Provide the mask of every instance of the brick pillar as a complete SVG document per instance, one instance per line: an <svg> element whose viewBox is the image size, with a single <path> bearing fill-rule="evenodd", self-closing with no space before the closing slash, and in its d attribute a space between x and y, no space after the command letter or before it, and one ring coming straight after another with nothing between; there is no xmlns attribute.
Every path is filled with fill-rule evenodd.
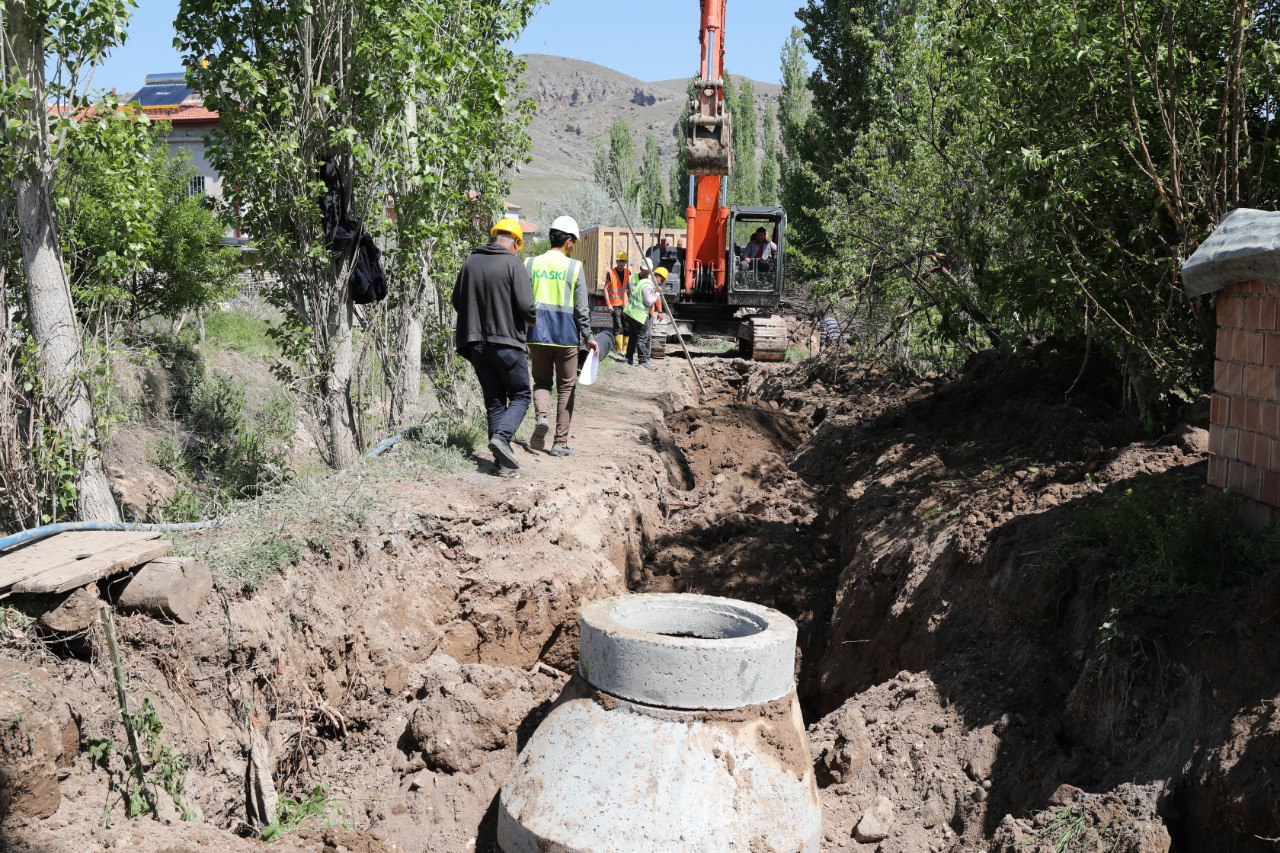
<svg viewBox="0 0 1280 853"><path fill-rule="evenodd" d="M1274 526L1280 517L1280 288L1252 280L1231 285L1219 292L1215 376L1211 413L1209 484L1245 497L1243 508L1250 525L1261 528Z"/></svg>

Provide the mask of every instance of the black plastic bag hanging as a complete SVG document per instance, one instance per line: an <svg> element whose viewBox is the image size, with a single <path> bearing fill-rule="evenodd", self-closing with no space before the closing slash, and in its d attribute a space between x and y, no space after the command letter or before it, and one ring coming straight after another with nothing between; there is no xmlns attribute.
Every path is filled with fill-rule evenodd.
<svg viewBox="0 0 1280 853"><path fill-rule="evenodd" d="M329 157L321 164L321 179L326 188L320 199L325 240L333 263L340 269L350 263L350 272L346 282L353 303L362 305L379 302L388 296L388 287L381 263L381 254L371 234L349 215L338 157Z"/></svg>

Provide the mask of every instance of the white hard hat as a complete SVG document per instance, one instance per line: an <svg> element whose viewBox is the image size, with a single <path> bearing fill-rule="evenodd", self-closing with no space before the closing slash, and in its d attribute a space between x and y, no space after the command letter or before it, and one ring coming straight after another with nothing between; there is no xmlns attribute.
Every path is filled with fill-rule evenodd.
<svg viewBox="0 0 1280 853"><path fill-rule="evenodd" d="M641 263L642 270L652 272L654 268L654 264L652 260L648 258L644 258Z"/></svg>
<svg viewBox="0 0 1280 853"><path fill-rule="evenodd" d="M551 230L559 231L570 235L577 239L581 239L580 229L577 222L574 218L567 216L561 216L554 221L551 225Z"/></svg>

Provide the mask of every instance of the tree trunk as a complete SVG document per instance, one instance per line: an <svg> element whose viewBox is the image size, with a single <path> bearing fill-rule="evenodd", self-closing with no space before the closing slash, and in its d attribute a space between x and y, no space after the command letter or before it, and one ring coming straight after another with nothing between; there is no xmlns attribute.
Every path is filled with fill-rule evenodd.
<svg viewBox="0 0 1280 853"><path fill-rule="evenodd" d="M391 416L394 425L403 425L420 412L422 403L422 377L424 328L427 317L436 311L439 296L429 271L432 254L424 251L418 253L419 281L413 298L400 308L402 315L398 332Z"/></svg>
<svg viewBox="0 0 1280 853"><path fill-rule="evenodd" d="M328 318L329 364L320 381L324 402L331 465L339 471L356 462L358 451L354 414L351 395L351 385L354 363L353 328L353 305L349 297L335 300Z"/></svg>
<svg viewBox="0 0 1280 853"><path fill-rule="evenodd" d="M424 316L414 305L405 308L404 327L400 332L396 360L396 375L392 395L391 421L394 426L402 426L418 414L421 407L422 359Z"/></svg>
<svg viewBox="0 0 1280 853"><path fill-rule="evenodd" d="M59 425L75 444L81 463L78 497L80 517L86 520L117 521L121 518L100 457L91 399L84 375L84 360L66 272L61 256L50 201L53 170L45 95L43 33L28 13L26 0L6 0L14 61L18 73L32 85L33 96L22 103L20 117L26 126L17 143L21 163L16 182L16 207L27 292L30 332L37 346L39 365L46 392L54 403Z"/></svg>

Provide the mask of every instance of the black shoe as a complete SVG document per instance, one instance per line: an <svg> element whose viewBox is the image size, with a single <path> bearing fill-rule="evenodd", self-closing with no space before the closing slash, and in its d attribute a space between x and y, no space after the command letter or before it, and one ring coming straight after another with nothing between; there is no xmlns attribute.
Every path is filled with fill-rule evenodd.
<svg viewBox="0 0 1280 853"><path fill-rule="evenodd" d="M555 444L550 454L557 457L569 457L575 455L576 452L567 444Z"/></svg>
<svg viewBox="0 0 1280 853"><path fill-rule="evenodd" d="M538 418L530 439L530 447L536 450L542 451L546 449L546 441L550 428L549 418Z"/></svg>
<svg viewBox="0 0 1280 853"><path fill-rule="evenodd" d="M500 464L498 464L496 469L495 476L502 479L516 479L519 475L517 470Z"/></svg>
<svg viewBox="0 0 1280 853"><path fill-rule="evenodd" d="M507 441L499 439L494 439L489 442L488 448L493 454L500 467L504 466L511 469L519 469L520 465L510 445Z"/></svg>

